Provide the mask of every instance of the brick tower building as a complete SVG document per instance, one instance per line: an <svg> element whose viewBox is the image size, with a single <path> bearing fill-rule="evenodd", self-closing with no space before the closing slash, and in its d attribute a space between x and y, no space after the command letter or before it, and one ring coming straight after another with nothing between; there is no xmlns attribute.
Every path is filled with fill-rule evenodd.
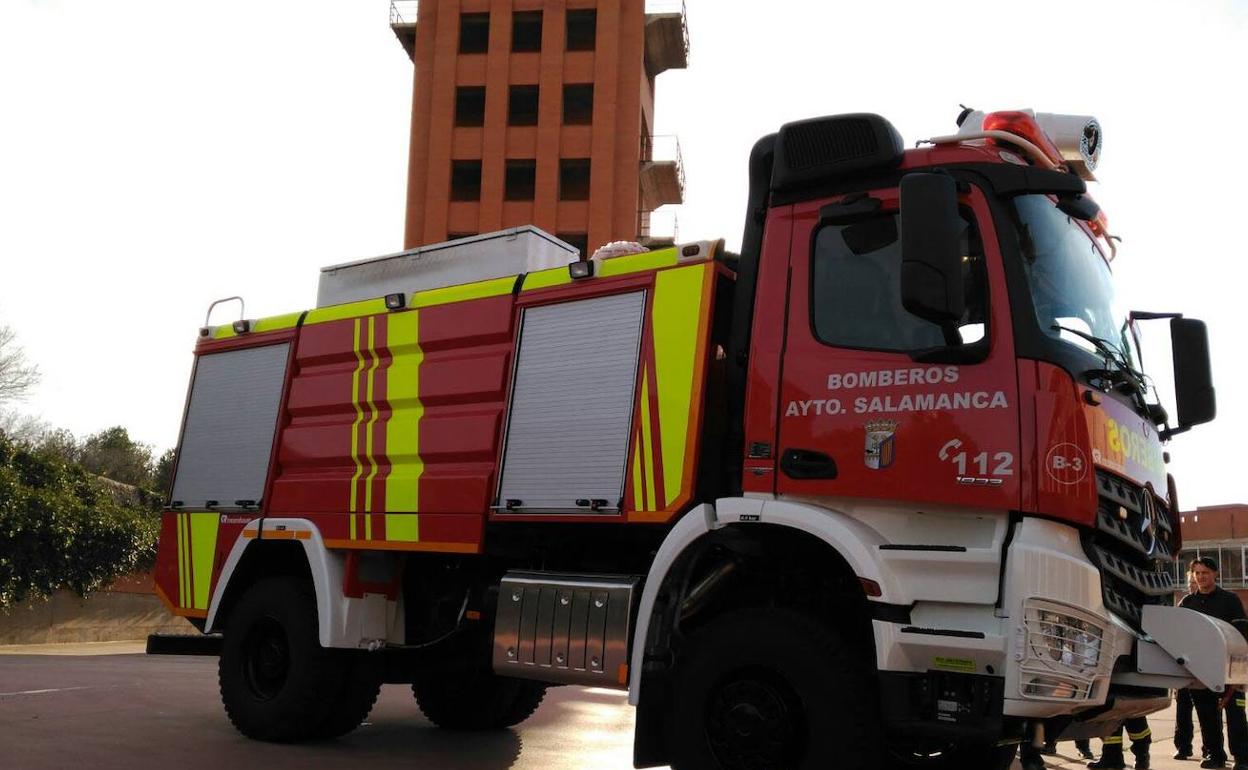
<svg viewBox="0 0 1248 770"><path fill-rule="evenodd" d="M612 240L640 240L655 246L675 233L650 233L650 213L659 206L683 202L683 173L675 137L653 137L655 77L665 70L687 66L688 40L683 3L617 0L393 0L390 24L415 65L404 248L526 224L534 224L588 253Z"/></svg>

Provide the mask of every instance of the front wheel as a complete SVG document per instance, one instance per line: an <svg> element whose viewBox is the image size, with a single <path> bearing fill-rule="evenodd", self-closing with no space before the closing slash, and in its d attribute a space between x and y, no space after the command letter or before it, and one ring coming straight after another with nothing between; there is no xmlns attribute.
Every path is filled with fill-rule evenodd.
<svg viewBox="0 0 1248 770"><path fill-rule="evenodd" d="M1009 770L1015 758L1017 747L1013 742L1003 745L973 743L965 746L950 745L939 751L927 751L908 747L894 746L890 747L890 770L963 770L967 768L976 768L980 770Z"/></svg>
<svg viewBox="0 0 1248 770"><path fill-rule="evenodd" d="M881 765L878 702L872 676L875 669L824 624L796 612L773 609L739 610L717 619L697 631L681 655L674 712L673 767L679 770L714 768L726 770L824 770L873 770Z"/></svg>
<svg viewBox="0 0 1248 770"><path fill-rule="evenodd" d="M256 740L290 742L320 737L344 688L345 667L319 643L315 593L306 581L286 577L266 579L249 588L229 615L219 667L220 692L228 718L241 733Z"/></svg>

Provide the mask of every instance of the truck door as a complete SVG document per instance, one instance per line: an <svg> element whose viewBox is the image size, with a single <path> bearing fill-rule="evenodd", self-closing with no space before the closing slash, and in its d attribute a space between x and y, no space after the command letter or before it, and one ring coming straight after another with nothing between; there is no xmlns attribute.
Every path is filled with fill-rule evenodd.
<svg viewBox="0 0 1248 770"><path fill-rule="evenodd" d="M1018 389L1005 280L987 203L977 187L961 197L961 212L966 223L964 259L968 311L958 326L961 343L950 345L939 327L908 313L902 306L899 283L901 256L897 190L801 204L794 207L787 326L782 358L775 479L777 494L813 498L854 498L884 503L933 503L973 509L1018 509L1020 484Z"/></svg>

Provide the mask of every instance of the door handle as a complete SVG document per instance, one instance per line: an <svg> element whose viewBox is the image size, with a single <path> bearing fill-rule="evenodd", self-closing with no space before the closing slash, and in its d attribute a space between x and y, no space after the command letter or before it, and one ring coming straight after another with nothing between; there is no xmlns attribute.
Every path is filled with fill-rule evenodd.
<svg viewBox="0 0 1248 770"><path fill-rule="evenodd" d="M780 461L780 469L789 477L795 479L837 479L837 467L835 462L831 457L824 453L811 450L791 448L785 450Z"/></svg>

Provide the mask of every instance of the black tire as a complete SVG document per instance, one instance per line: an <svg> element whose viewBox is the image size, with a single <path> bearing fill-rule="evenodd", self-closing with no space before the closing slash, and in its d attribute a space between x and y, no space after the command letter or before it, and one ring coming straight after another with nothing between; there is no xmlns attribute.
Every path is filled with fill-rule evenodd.
<svg viewBox="0 0 1248 770"><path fill-rule="evenodd" d="M545 696L547 685L539 682L498 676L488 671L474 671L449 675L436 673L422 675L411 687L421 712L432 722L442 728L457 730L487 730L505 728L521 723L536 711Z"/></svg>
<svg viewBox="0 0 1248 770"><path fill-rule="evenodd" d="M985 770L1007 770L1011 767L1017 751L1017 745L1012 743L1003 746L976 744L965 746L952 746L938 753L934 752L930 755L926 755L922 752L900 749L895 746L890 747L890 770L963 770L968 767Z"/></svg>
<svg viewBox="0 0 1248 770"><path fill-rule="evenodd" d="M344 679L341 690L333 699L328 715L316 732L316 737L328 739L338 738L356 729L366 718L375 704L381 685L381 672L378 657L365 651L334 651L337 665L343 669Z"/></svg>
<svg viewBox="0 0 1248 770"><path fill-rule="evenodd" d="M1008 770L1013 763L1017 750L1016 744L1009 744L1004 746L986 745L967 747L956 749L950 753L948 768L959 768L980 767L986 770Z"/></svg>
<svg viewBox="0 0 1248 770"><path fill-rule="evenodd" d="M320 647L315 594L309 582L292 578L268 578L249 588L229 615L219 666L220 693L228 718L241 733L253 739L277 742L294 742L319 737L344 686L344 668L335 660L334 651Z"/></svg>
<svg viewBox="0 0 1248 770"><path fill-rule="evenodd" d="M873 677L874 669L822 623L792 611L773 609L749 609L730 613L697 630L680 656L673 719L673 767L677 770L762 770L773 767L777 770L873 770L880 765L883 746L880 739L878 697Z"/></svg>

